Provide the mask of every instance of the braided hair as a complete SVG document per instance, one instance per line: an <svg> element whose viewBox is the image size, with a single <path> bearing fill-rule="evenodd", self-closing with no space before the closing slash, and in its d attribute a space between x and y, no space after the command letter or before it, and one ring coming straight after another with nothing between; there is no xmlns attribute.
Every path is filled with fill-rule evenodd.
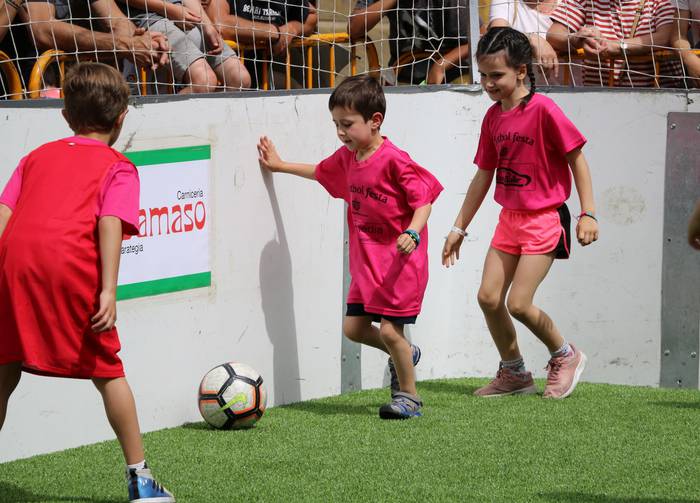
<svg viewBox="0 0 700 503"><path fill-rule="evenodd" d="M535 93L536 89L534 72L532 62L533 57L530 43L526 35L519 31L509 27L493 27L487 31L485 35L480 39L477 48L476 56L477 60L484 56L493 54L504 50L507 65L517 70L522 65L526 65L527 76L530 82L530 91L528 95L522 99L521 105L525 106Z"/></svg>

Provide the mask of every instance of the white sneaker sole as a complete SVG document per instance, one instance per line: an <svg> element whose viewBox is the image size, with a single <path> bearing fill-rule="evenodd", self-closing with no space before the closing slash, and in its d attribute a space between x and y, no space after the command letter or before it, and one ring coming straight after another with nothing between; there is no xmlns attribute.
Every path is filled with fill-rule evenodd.
<svg viewBox="0 0 700 503"><path fill-rule="evenodd" d="M488 395L474 395L482 398L495 398L507 396L537 394L537 389L535 385L531 385L531 386L510 392L506 393L500 393Z"/></svg>
<svg viewBox="0 0 700 503"><path fill-rule="evenodd" d="M157 498L141 498L134 500L130 500L130 503L137 503L141 502L148 503L175 503L175 499L170 497L159 497Z"/></svg>
<svg viewBox="0 0 700 503"><path fill-rule="evenodd" d="M586 355L582 352L580 352L581 356L581 360L575 370L574 377L572 381L571 385L561 396L557 397L548 397L546 398L559 399L563 399L567 397L572 394L576 387L579 381L581 375L586 365L587 359Z"/></svg>

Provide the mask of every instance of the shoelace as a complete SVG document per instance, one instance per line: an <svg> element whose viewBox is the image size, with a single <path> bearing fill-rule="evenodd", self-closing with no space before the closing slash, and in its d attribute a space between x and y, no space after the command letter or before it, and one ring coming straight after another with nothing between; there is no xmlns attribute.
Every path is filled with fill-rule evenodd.
<svg viewBox="0 0 700 503"><path fill-rule="evenodd" d="M562 362L560 358L553 358L549 360L549 361L545 369L548 373L548 382L551 378L555 379L558 378L558 374L562 366Z"/></svg>

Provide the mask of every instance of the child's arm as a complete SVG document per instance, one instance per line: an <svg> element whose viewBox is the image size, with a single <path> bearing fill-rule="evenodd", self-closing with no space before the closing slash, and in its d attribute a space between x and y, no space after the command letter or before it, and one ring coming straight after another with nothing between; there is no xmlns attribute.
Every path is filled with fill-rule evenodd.
<svg viewBox="0 0 700 503"><path fill-rule="evenodd" d="M583 214L588 213L595 216L595 208L590 171L587 162L581 149L577 148L567 154L567 161L571 167L575 184L579 195L581 211L580 217L576 229L577 238L582 247L590 244L598 239L598 227L597 220L593 217Z"/></svg>
<svg viewBox="0 0 700 503"><path fill-rule="evenodd" d="M691 216L688 226L688 240L690 245L694 248L700 250L700 199L696 206L695 210ZM0 220L0 233L2 228L1 225L2 225Z"/></svg>
<svg viewBox="0 0 700 503"><path fill-rule="evenodd" d="M316 166L312 164L289 163L282 160L278 154L274 145L266 136L261 137L257 147L259 154L259 162L261 167L273 172L280 172L292 174L310 179L315 180L315 174Z"/></svg>
<svg viewBox="0 0 700 503"><path fill-rule="evenodd" d="M0 237L1 237L8 222L12 214L12 210L7 206L1 203L0 204Z"/></svg>
<svg viewBox="0 0 700 503"><path fill-rule="evenodd" d="M117 279L120 259L122 238L122 222L117 216L104 216L98 220L98 230L101 270L102 289L99 298L100 304L98 312L91 319L93 324L91 328L95 332L107 331L112 329L116 321L116 297Z"/></svg>
<svg viewBox="0 0 700 503"><path fill-rule="evenodd" d="M416 209L410 224L407 230L414 231L418 236L426 224L432 209L432 204L428 204ZM401 253L409 254L417 248L417 244L411 236L405 232L399 235L397 242L397 248Z"/></svg>
<svg viewBox="0 0 700 503"><path fill-rule="evenodd" d="M466 230L482 203L489 189L492 182L495 170L478 169L476 174L471 182L459 213L455 221L454 226L462 230ZM446 239L442 255L442 263L447 267L454 265L455 261L459 259L459 249L465 236L451 230Z"/></svg>

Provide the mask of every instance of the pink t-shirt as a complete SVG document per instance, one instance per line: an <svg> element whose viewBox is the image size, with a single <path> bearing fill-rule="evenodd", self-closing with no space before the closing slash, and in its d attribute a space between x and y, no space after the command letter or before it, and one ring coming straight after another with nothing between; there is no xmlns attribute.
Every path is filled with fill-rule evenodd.
<svg viewBox="0 0 700 503"><path fill-rule="evenodd" d="M496 180L495 200L505 208L513 210L535 210L558 207L569 198L571 190L571 173L565 154L585 145L586 139L551 99L536 93L524 108L519 106L506 112L502 111L500 103L495 103L487 112L483 120L478 149L474 162L480 169L491 170L497 169Z"/></svg>
<svg viewBox="0 0 700 503"><path fill-rule="evenodd" d="M420 245L409 255L401 254L396 247L397 238L409 225L416 209L434 202L443 188L436 178L424 168L415 163L406 152L400 150L385 138L379 149L366 160L356 161L354 152L343 146L316 166L315 177L333 197L345 200L348 204L351 283L347 303L363 303L366 311L374 314L394 316L413 316L419 314L428 278L428 266L427 255L428 233L426 224L420 235Z"/></svg>
<svg viewBox="0 0 700 503"><path fill-rule="evenodd" d="M105 178L101 191L98 206L95 210L96 217L114 216L122 220L125 234L134 235L138 233L139 191L140 187L137 169L131 164L126 162L119 161L114 164ZM0 202L14 211L21 193L23 171L26 158L23 158L13 173L5 188L0 196ZM61 140L68 142L87 145L94 144L105 145L96 139L74 136Z"/></svg>

